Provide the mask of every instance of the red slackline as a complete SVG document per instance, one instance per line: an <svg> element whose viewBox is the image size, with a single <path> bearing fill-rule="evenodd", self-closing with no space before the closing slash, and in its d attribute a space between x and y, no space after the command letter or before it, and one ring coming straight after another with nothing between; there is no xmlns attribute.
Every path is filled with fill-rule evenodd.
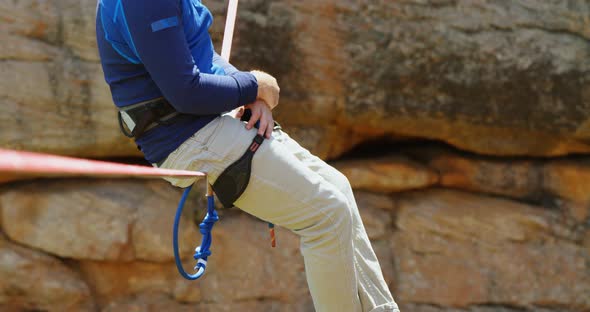
<svg viewBox="0 0 590 312"><path fill-rule="evenodd" d="M205 177L205 173L193 171L162 169L145 166L121 164L117 163L76 158L29 152L0 149L0 182L15 180L34 177L53 177L57 176L62 177L78 176L119 178L128 177L151 178L172 177Z"/></svg>

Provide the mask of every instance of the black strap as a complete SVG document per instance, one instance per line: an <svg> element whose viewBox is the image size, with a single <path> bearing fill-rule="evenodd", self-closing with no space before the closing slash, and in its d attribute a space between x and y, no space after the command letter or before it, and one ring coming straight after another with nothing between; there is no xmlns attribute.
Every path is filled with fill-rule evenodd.
<svg viewBox="0 0 590 312"><path fill-rule="evenodd" d="M119 124L120 128L124 135L131 138L140 138L146 130L153 124L166 125L174 122L173 118L165 121L161 119L175 113L176 111L168 101L162 98L128 109L124 109L124 111L131 119L134 122L135 126L131 132L126 128L122 119L121 112L118 113Z"/></svg>
<svg viewBox="0 0 590 312"><path fill-rule="evenodd" d="M219 176L212 187L221 203L227 208L231 208L236 200L240 197L247 187L249 183L251 172L251 164L254 155L265 139L260 135L256 135L246 151L240 158L225 169Z"/></svg>

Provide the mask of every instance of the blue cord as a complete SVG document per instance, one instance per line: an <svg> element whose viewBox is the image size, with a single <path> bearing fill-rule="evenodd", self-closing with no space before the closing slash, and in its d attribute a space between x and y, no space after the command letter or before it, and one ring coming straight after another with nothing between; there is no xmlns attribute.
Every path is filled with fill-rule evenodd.
<svg viewBox="0 0 590 312"><path fill-rule="evenodd" d="M195 249L194 259L197 260L197 265L193 268L198 271L194 274L188 274L184 269L180 258L178 244L178 231L180 220L185 203L192 188L190 185L184 192L178 206L175 217L173 229L173 246L176 266L181 276L189 280L195 280L204 275L208 258L211 254L210 248L212 240L211 231L215 222L219 220L214 204L214 195L208 196L207 214L200 226L200 231L203 236L201 245Z"/></svg>

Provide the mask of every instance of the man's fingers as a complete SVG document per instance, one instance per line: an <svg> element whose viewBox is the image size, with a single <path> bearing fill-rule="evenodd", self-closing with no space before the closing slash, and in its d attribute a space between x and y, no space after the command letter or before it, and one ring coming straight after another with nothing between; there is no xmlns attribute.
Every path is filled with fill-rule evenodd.
<svg viewBox="0 0 590 312"><path fill-rule="evenodd" d="M246 127L249 131L258 121L258 128L257 133L262 136L269 138L271 137L274 124L272 113L270 109L266 103L262 100L258 100L253 103L245 106L250 109L252 113L251 119L247 122Z"/></svg>
<svg viewBox="0 0 590 312"><path fill-rule="evenodd" d="M274 122L272 118L270 118L270 119L267 126L266 134L266 138L269 139L270 139L273 131L274 126Z"/></svg>
<svg viewBox="0 0 590 312"><path fill-rule="evenodd" d="M264 136L266 130L268 125L268 121L264 113L261 119L260 117L260 122L258 131L258 135Z"/></svg>
<svg viewBox="0 0 590 312"><path fill-rule="evenodd" d="M261 113L260 109L257 109L253 107L251 109L252 115L246 126L247 129L250 130L260 118L261 117Z"/></svg>

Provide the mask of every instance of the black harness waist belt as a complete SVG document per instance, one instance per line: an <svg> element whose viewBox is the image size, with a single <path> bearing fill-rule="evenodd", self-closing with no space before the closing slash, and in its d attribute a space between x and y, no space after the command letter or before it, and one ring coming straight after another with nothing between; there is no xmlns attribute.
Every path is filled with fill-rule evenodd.
<svg viewBox="0 0 590 312"><path fill-rule="evenodd" d="M138 138L147 131L161 124L171 124L173 117L180 115L165 98L159 98L157 99L120 108L118 113L119 125L121 130L127 137Z"/></svg>
<svg viewBox="0 0 590 312"><path fill-rule="evenodd" d="M264 138L260 135L256 135L249 147L242 156L223 171L212 186L212 187L218 198L225 208L229 208L233 207L234 202L240 197L247 187L250 179L251 171L251 165L253 157L255 153L263 142Z"/></svg>

